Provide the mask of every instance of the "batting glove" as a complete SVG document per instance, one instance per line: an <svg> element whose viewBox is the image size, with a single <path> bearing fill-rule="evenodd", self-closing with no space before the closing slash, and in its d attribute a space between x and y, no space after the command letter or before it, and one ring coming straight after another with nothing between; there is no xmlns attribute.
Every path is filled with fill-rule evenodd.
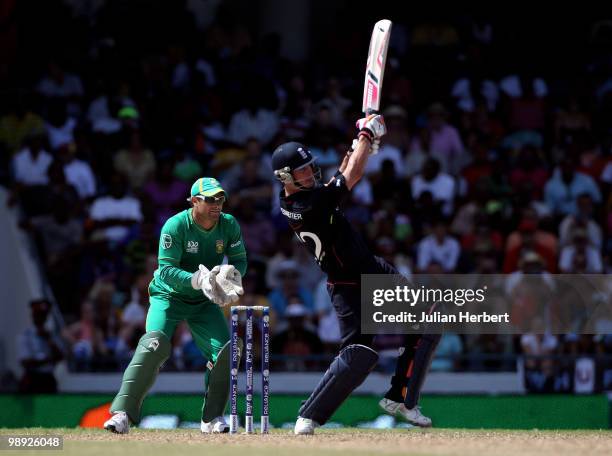
<svg viewBox="0 0 612 456"><path fill-rule="evenodd" d="M356 126L359 130L358 137L364 136L372 143L377 139L379 139L386 134L386 128L383 116L373 114L361 119L356 122Z"/></svg>
<svg viewBox="0 0 612 456"><path fill-rule="evenodd" d="M377 154L379 150L380 146L380 140L376 139L371 143L371 147L370 154ZM354 139L351 146L349 151L348 152L349 156L356 148L359 143L358 139Z"/></svg>

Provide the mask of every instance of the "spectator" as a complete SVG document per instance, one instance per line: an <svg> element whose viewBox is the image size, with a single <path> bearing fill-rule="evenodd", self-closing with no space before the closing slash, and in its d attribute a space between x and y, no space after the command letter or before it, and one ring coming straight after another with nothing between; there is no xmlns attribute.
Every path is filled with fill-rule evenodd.
<svg viewBox="0 0 612 456"><path fill-rule="evenodd" d="M314 302L312 292L304 287L300 285L299 265L293 260L287 260L278 264L277 280L279 281L279 286L271 291L268 298L273 309L280 318L285 318L286 309L289 305L289 299L293 296L297 296L304 307L310 312L314 312Z"/></svg>
<svg viewBox="0 0 612 456"><path fill-rule="evenodd" d="M62 332L63 337L70 345L70 350L77 370L89 370L96 356L104 356L108 354L104 341L104 335L102 330L95 324L94 307L90 301L84 301L81 307L80 320L64 328Z"/></svg>
<svg viewBox="0 0 612 456"><path fill-rule="evenodd" d="M345 125L345 113L352 104L350 100L342 95L342 87L339 80L334 77L332 77L327 80L326 94L324 98L315 104L315 111L321 106L325 106L329 111L331 123L337 128L342 129Z"/></svg>
<svg viewBox="0 0 612 456"><path fill-rule="evenodd" d="M52 156L43 148L43 143L44 135L37 131L27 142L27 146L12 157L13 187L7 203L12 205L19 201L21 203L25 213L29 215L36 215L44 212L44 208L41 208L39 204L39 196L44 194L45 187L49 182L48 170L53 160Z"/></svg>
<svg viewBox="0 0 612 456"><path fill-rule="evenodd" d="M548 180L545 186L544 193L546 202L550 207L555 215L563 216L577 213L576 200L579 195L588 194L596 204L600 203L602 199L601 194L595 182L591 177L579 172L575 172L575 164L572 159L566 157L555 170L552 177Z"/></svg>
<svg viewBox="0 0 612 456"><path fill-rule="evenodd" d="M51 214L34 217L28 222L24 222L24 227L34 229L42 242L43 255L47 276L54 291L54 295L63 311L69 314L74 313L78 306L73 279L79 275L80 257L82 252L83 228L83 222L73 215L74 207L68 199L58 195L51 203Z"/></svg>
<svg viewBox="0 0 612 456"><path fill-rule="evenodd" d="M406 194L408 190L405 181L397 176L397 169L396 169L393 161L389 159L385 159L382 163L379 175L372 179L373 182L372 186L373 196L376 200L381 202L388 200L400 199L402 195Z"/></svg>
<svg viewBox="0 0 612 456"><path fill-rule="evenodd" d="M541 153L537 149L530 145L526 145L520 150L516 164L510 174L509 180L510 184L515 190L526 184L530 184L532 191L530 199L538 200L542 197L544 188L549 176L547 171L541 162L540 157Z"/></svg>
<svg viewBox="0 0 612 456"><path fill-rule="evenodd" d="M59 160L55 160L49 167L47 172L49 183L44 189L44 192L38 194L37 203L40 209L39 214L48 214L53 212L55 202L59 200L64 200L66 204L70 209L71 215L77 216L81 216L83 211L84 203L79 197L77 192L73 185L67 182L63 164Z"/></svg>
<svg viewBox="0 0 612 456"><path fill-rule="evenodd" d="M136 224L142 221L143 217L141 211L140 202L135 198L128 195L125 180L121 175L114 175L111 180L110 190L108 196L101 196L95 199L90 209L91 231L91 237L95 240L103 239L109 241L122 242L126 241L130 233L130 229Z"/></svg>
<svg viewBox="0 0 612 456"><path fill-rule="evenodd" d="M306 133L306 142L309 146L311 151L318 161L318 164L323 167L330 166L336 166L339 161L336 146L343 141L343 137L342 132L334 122L332 115L331 107L325 103L321 103L316 107L314 119L310 127Z"/></svg>
<svg viewBox="0 0 612 456"><path fill-rule="evenodd" d="M130 301L123 310L121 317L121 321L123 325L133 328L137 328L143 332L145 327L146 314L149 303L148 299L149 297L148 289L150 281L149 277L143 274L136 278L134 285L131 288L131 297Z"/></svg>
<svg viewBox="0 0 612 456"><path fill-rule="evenodd" d="M557 337L549 334L545 335L539 334L523 334L520 340L522 352L526 355L524 362L525 370L525 386L528 391L533 392L552 392L553 388L554 360L549 357L556 352L558 345L558 341Z"/></svg>
<svg viewBox="0 0 612 456"><path fill-rule="evenodd" d="M0 144L4 144L9 156L16 152L19 148L23 146L27 139L37 132L44 131L44 120L38 114L34 112L27 95L21 94L15 96L11 104L7 108L6 114L0 117Z"/></svg>
<svg viewBox="0 0 612 456"><path fill-rule="evenodd" d="M413 178L411 184L411 190L412 198L416 200L426 191L431 193L434 201L442 204L442 211L445 216L450 216L453 211L454 202L456 190L456 185L454 180L450 175L440 171L440 164L438 160L434 158L429 158L424 164L422 172Z"/></svg>
<svg viewBox="0 0 612 456"><path fill-rule="evenodd" d="M282 117L280 121L280 131L284 132L287 136L298 141L303 139L310 125L310 120L307 113L311 111L311 106L312 102L306 92L306 85L304 79L299 75L294 75L289 79L287 90L288 91Z"/></svg>
<svg viewBox="0 0 612 456"><path fill-rule="evenodd" d="M469 75L459 78L453 85L451 91L451 95L456 101L457 108L466 112L474 112L477 100L481 99L485 100L488 111L493 112L496 110L497 103L499 99L499 88L495 82L472 70Z"/></svg>
<svg viewBox="0 0 612 456"><path fill-rule="evenodd" d="M242 196L239 201L236 208L235 214L240 223L243 241L248 248L250 255L261 255L267 257L272 255L276 246L276 237L274 227L268 217L257 211L254 198L247 196Z"/></svg>
<svg viewBox="0 0 612 456"><path fill-rule="evenodd" d="M255 138L249 138L246 143L244 159L254 160L257 164L257 175L259 179L266 181L270 181L272 172L271 158L269 154L264 154L262 150L262 144ZM238 162L225 173L223 178L224 188L233 189L241 189L241 180L243 177L243 166L242 162Z"/></svg>
<svg viewBox="0 0 612 456"><path fill-rule="evenodd" d="M561 222L559 226L559 242L561 246L565 246L571 243L572 239L573 230L581 227L586 230L588 242L597 249L601 249L603 245L603 237L601 228L593 218L594 212L592 197L587 193L578 196L576 202L577 210L576 214L568 214Z"/></svg>
<svg viewBox="0 0 612 456"><path fill-rule="evenodd" d="M455 371L460 364L460 359L457 358L463 353L463 343L461 339L457 334L451 333L446 333L441 338L436 350L436 354L431 364L430 371L447 372Z"/></svg>
<svg viewBox="0 0 612 456"><path fill-rule="evenodd" d="M109 95L107 89L103 80L98 80L95 87L96 93L87 110L86 118L94 132L104 135L112 135L120 132L122 125L120 121L111 113L115 113L119 110L116 104L120 101ZM122 100L121 104L126 105L133 106L134 102L129 98Z"/></svg>
<svg viewBox="0 0 612 456"><path fill-rule="evenodd" d="M579 101L576 96L571 96L564 108L558 111L555 117L554 129L555 141L560 147L579 147L586 144L590 135L591 129L591 121L588 115L581 108Z"/></svg>
<svg viewBox="0 0 612 456"><path fill-rule="evenodd" d="M443 105L439 103L434 103L428 108L427 115L429 138L428 149L432 156L437 157L443 165L443 171L456 176L468 162L468 157L464 149L458 130L447 122L448 113Z"/></svg>
<svg viewBox="0 0 612 456"><path fill-rule="evenodd" d="M556 272L556 265L557 243L555 237L549 234L538 230L537 221L526 217L518 226L518 230L512 233L509 237L506 244L506 251L503 269L504 273L511 273L518 269L521 256L526 251L535 251L544 262L545 268L550 272Z"/></svg>
<svg viewBox="0 0 612 456"><path fill-rule="evenodd" d="M284 356L284 366L285 370L293 372L306 371L311 370L319 365L316 361L305 359L310 356L322 354L323 349L323 345L315 332L307 328L305 319L309 314L309 310L300 303L299 297L295 296L290 298L290 304L286 307L285 317L288 321L288 325L287 329L275 335L271 341L271 349L273 353Z"/></svg>
<svg viewBox="0 0 612 456"><path fill-rule="evenodd" d="M50 106L47 118L47 122L45 125L51 149L56 150L62 146L74 142L74 131L77 127L77 123L76 119L67 115L66 106L62 101L55 100Z"/></svg>
<svg viewBox="0 0 612 456"><path fill-rule="evenodd" d="M341 336L338 318L332 304L331 299L327 290L327 279L323 278L316 286L314 296L314 302L316 314L318 321L318 329L317 333L320 339L326 347L326 351L330 353L335 353L338 347L341 343Z"/></svg>
<svg viewBox="0 0 612 456"><path fill-rule="evenodd" d="M132 190L137 191L141 189L154 175L156 166L156 161L152 152L143 145L140 133L137 129L128 133L129 141L128 147L119 151L114 158L114 167L117 172L125 176L129 185Z"/></svg>
<svg viewBox="0 0 612 456"><path fill-rule="evenodd" d="M507 117L507 121L510 128L516 131L533 130L537 130L540 138L539 132L543 130L545 125L545 112L546 106L545 102L548 94L548 88L546 82L541 78L524 71L523 75L515 74L509 75L500 81L500 85L501 91L505 98Z"/></svg>
<svg viewBox="0 0 612 456"><path fill-rule="evenodd" d="M65 177L68 183L72 185L76 190L81 199L86 200L93 198L96 194L96 181L93 172L89 163L83 160L78 159L76 147L75 143L70 143L61 146L58 151L58 157L63 166Z"/></svg>
<svg viewBox="0 0 612 456"><path fill-rule="evenodd" d="M48 99L59 99L64 102L68 102L69 110L72 115L78 115L80 112L79 102L84 94L84 90L83 85L79 76L65 71L59 63L51 60L47 65L46 73L37 85L37 91L42 95Z"/></svg>
<svg viewBox="0 0 612 456"><path fill-rule="evenodd" d="M30 302L32 325L26 328L19 337L18 344L19 352L18 356L24 371L20 384L20 391L29 394L47 394L57 392L57 382L53 373L55 366L63 357L61 349L61 342L45 327L50 309L50 303L45 298Z"/></svg>
<svg viewBox="0 0 612 456"><path fill-rule="evenodd" d="M246 101L246 106L242 109L232 115L229 124L227 138L236 144L241 146L245 145L248 138L255 137L265 146L273 139L277 132L279 127L279 119L277 114L272 110L265 107L266 105L261 98L265 96L262 92L262 87L257 88L254 84L244 89L245 95L243 99Z"/></svg>
<svg viewBox="0 0 612 456"><path fill-rule="evenodd" d="M155 224L155 232L159 233L166 220L172 215L184 208L185 204L185 199L188 194L188 185L178 179L173 175L174 163L171 159L160 161L160 165L156 171L155 178L149 181L143 188L143 195L142 202L146 211L151 214Z"/></svg>
<svg viewBox="0 0 612 456"><path fill-rule="evenodd" d="M14 181L18 186L23 187L43 186L49 183L47 172L53 160L52 156L44 148L45 135L40 131L35 131L26 141L27 146L14 155L12 160L13 176Z"/></svg>
<svg viewBox="0 0 612 456"><path fill-rule="evenodd" d="M402 152L399 148L392 144L387 142L383 139L380 146L378 153L370 156L365 168L365 174L369 176L380 173L382 170L383 164L388 161L392 162L396 174L402 174L406 168L402 154Z"/></svg>
<svg viewBox="0 0 612 456"><path fill-rule="evenodd" d="M432 263L439 264L444 272L448 273L454 271L457 265L461 249L459 244L452 236L448 235L447 225L445 219L438 219L434 225L432 233L419 242L417 249L417 269L420 271L426 271Z"/></svg>
<svg viewBox="0 0 612 456"><path fill-rule="evenodd" d="M260 160L254 157L248 157L242 162L240 173L233 182L227 182L228 185L224 187L234 199L248 198L257 209L264 213L270 213L272 190L272 185L270 181L261 177L259 172Z"/></svg>
<svg viewBox="0 0 612 456"><path fill-rule="evenodd" d="M603 264L600 252L589 243L587 232L584 228L578 227L572 231L572 243L563 247L560 253L559 260L559 268L562 273L603 273Z"/></svg>

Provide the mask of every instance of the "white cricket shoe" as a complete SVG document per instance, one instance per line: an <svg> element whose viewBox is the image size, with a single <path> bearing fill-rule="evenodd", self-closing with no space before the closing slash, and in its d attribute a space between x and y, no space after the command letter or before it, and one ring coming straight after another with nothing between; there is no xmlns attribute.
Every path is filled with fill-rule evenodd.
<svg viewBox="0 0 612 456"><path fill-rule="evenodd" d="M411 409L407 409L403 403L393 401L384 397L379 403L380 408L390 415L401 419L413 425L421 427L432 427L432 420L421 413L420 406L416 406Z"/></svg>
<svg viewBox="0 0 612 456"><path fill-rule="evenodd" d="M387 398L382 398L379 402L379 407L388 414L392 416L395 416L398 410L400 405L402 405L402 403L398 402L396 402Z"/></svg>
<svg viewBox="0 0 612 456"><path fill-rule="evenodd" d="M129 418L125 412L120 411L115 413L114 413L112 417L104 423L104 429L114 433L121 434L127 434L129 431Z"/></svg>
<svg viewBox="0 0 612 456"><path fill-rule="evenodd" d="M201 421L201 432L205 434L218 433L229 433L229 426L226 422L223 416L220 416L215 418L210 422Z"/></svg>
<svg viewBox="0 0 612 456"><path fill-rule="evenodd" d="M300 417L297 418L294 430L294 435L314 435L314 429L320 425L311 419Z"/></svg>
<svg viewBox="0 0 612 456"><path fill-rule="evenodd" d="M432 420L428 417L424 416L421 412L420 407L418 405L411 409L406 408L405 404L400 404L396 413L397 417L402 419L411 424L421 427L432 427Z"/></svg>

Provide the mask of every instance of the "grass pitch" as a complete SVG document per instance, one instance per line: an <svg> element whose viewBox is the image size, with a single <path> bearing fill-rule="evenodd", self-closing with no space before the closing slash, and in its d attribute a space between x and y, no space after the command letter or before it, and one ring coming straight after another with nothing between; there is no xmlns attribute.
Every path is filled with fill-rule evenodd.
<svg viewBox="0 0 612 456"><path fill-rule="evenodd" d="M363 455L375 454L392 455L539 455L612 455L612 431L563 431L453 430L449 429L369 430L352 428L327 430L317 430L316 436L295 436L285 430L274 430L270 435L203 435L197 430L131 430L128 435L115 435L102 430L78 429L53 429L30 428L26 429L0 429L0 434L23 435L51 434L64 436L64 448L60 454L86 456L90 455L165 456L203 456L314 456ZM38 451L21 451L17 454L49 454Z"/></svg>

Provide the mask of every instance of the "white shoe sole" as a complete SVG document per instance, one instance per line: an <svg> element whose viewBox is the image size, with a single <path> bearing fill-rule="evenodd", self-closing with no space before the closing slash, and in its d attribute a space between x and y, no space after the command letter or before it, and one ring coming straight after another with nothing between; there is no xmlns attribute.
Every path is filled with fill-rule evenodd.
<svg viewBox="0 0 612 456"><path fill-rule="evenodd" d="M126 434L130 431L129 430L126 432L121 432L117 431L116 426L112 424L110 424L104 426L104 429L110 432L117 434Z"/></svg>

